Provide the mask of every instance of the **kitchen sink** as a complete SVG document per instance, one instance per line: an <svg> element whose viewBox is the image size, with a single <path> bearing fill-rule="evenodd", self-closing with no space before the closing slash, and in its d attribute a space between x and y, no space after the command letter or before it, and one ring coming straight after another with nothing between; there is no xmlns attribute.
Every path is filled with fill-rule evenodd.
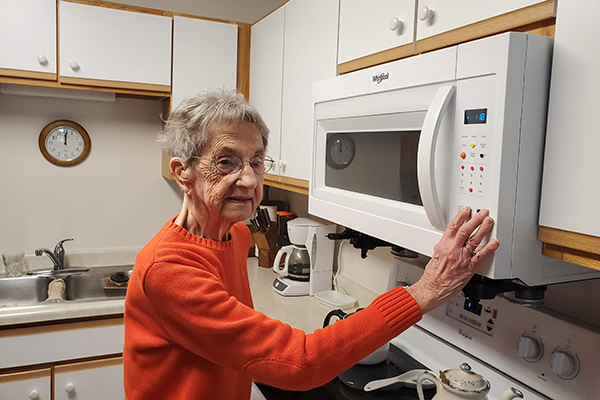
<svg viewBox="0 0 600 400"><path fill-rule="evenodd" d="M0 307L14 307L34 305L43 301L47 298L48 283L52 280L48 278L42 278L34 276L23 276L19 277L4 278L0 279Z"/></svg>
<svg viewBox="0 0 600 400"><path fill-rule="evenodd" d="M64 279L66 286L66 300L72 300L93 299L124 298L126 293L126 289L113 287L109 288L104 288L103 284L103 280L110 277L121 271L127 278L131 272L131 266L112 266L110 267L102 267L90 268L89 272L69 276Z"/></svg>
<svg viewBox="0 0 600 400"><path fill-rule="evenodd" d="M126 287L118 287L114 284L103 284L104 278L109 278L117 273L121 273L121 276L129 276L131 272L131 265L123 266L96 267L84 272L76 272L70 275L60 277L65 281L66 289L66 300L96 300L124 298L126 294ZM42 274L0 279L0 307L17 307L38 305L48 299L48 286L54 277ZM110 287L105 289L104 286Z"/></svg>

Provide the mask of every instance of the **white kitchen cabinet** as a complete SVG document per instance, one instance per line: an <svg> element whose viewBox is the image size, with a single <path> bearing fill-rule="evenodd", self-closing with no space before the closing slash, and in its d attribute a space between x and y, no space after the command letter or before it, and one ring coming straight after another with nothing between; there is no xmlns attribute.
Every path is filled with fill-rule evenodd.
<svg viewBox="0 0 600 400"><path fill-rule="evenodd" d="M124 399L123 376L123 361L121 357L55 366L54 384L54 400L117 400Z"/></svg>
<svg viewBox="0 0 600 400"><path fill-rule="evenodd" d="M284 61L282 109L281 155L280 174L286 177L308 181L310 176L312 153L313 115L312 82L337 76L337 52L339 0L292 0L286 4L285 13Z"/></svg>
<svg viewBox="0 0 600 400"><path fill-rule="evenodd" d="M253 26L250 79L250 98L262 114L266 116L268 125L271 130L269 153L277 162L272 174L282 179L289 178L308 182L310 176L312 151L313 117L312 82L332 77L337 74L337 53L339 0L291 0L281 8ZM279 124L282 128L278 136Z"/></svg>
<svg viewBox="0 0 600 400"><path fill-rule="evenodd" d="M343 63L395 47L413 43L415 6L416 0L380 0L376 2L366 2L362 0L341 0L340 9L339 46L338 62Z"/></svg>
<svg viewBox="0 0 600 400"><path fill-rule="evenodd" d="M487 1L483 2L479 0L455 0L451 1L443 0L420 0L418 5L417 20L416 39L419 40L433 36L500 15L546 1L547 0L515 0Z"/></svg>
<svg viewBox="0 0 600 400"><path fill-rule="evenodd" d="M23 372L4 374L0 374L0 398L8 400L18 399L47 400L51 400L51 368L45 368L45 369Z"/></svg>
<svg viewBox="0 0 600 400"><path fill-rule="evenodd" d="M237 81L237 63L238 29L237 24L223 23L200 19L174 16L173 66L172 105L174 110L183 99L205 89L223 88L231 90L236 89Z"/></svg>
<svg viewBox="0 0 600 400"><path fill-rule="evenodd" d="M0 0L0 75L4 75L31 78L56 80L57 68L56 27L56 0Z"/></svg>
<svg viewBox="0 0 600 400"><path fill-rule="evenodd" d="M61 1L59 5L60 49L60 82L67 83L122 87L127 84L149 90L169 91L171 83L171 60L172 18L163 16Z"/></svg>
<svg viewBox="0 0 600 400"><path fill-rule="evenodd" d="M600 81L598 77L598 66L600 62L600 49L594 45L600 38L600 27L595 19L600 12L600 3L596 0L559 1L557 14L545 152L540 215L540 237L542 241L563 247L565 260L600 269L600 209L599 205L600 193L599 175L600 169L598 122L596 116L598 112L598 94L600 90ZM580 251L596 254L585 262Z"/></svg>
<svg viewBox="0 0 600 400"><path fill-rule="evenodd" d="M251 35L250 78L250 93L249 100L259 111L270 131L267 154L276 160L280 160L281 111L282 107L284 43L285 13L285 6L279 8L252 26ZM277 165L273 173L277 173Z"/></svg>

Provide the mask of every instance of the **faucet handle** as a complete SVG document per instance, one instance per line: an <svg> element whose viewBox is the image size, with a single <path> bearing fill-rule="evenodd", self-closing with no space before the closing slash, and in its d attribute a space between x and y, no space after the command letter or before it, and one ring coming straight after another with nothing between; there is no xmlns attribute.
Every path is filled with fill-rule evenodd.
<svg viewBox="0 0 600 400"><path fill-rule="evenodd" d="M71 238L67 238L69 239L64 239L58 242L56 246L55 245L54 253L55 255L58 259L61 265L64 265L64 261L65 251L63 247L63 243L67 241L72 241L75 239Z"/></svg>

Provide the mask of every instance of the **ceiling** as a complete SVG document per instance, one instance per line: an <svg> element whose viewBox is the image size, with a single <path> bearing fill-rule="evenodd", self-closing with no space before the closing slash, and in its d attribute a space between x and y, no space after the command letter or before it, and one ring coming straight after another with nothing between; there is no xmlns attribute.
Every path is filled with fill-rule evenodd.
<svg viewBox="0 0 600 400"><path fill-rule="evenodd" d="M288 0L113 0L113 2L143 7L163 10L208 17L235 21L253 24Z"/></svg>

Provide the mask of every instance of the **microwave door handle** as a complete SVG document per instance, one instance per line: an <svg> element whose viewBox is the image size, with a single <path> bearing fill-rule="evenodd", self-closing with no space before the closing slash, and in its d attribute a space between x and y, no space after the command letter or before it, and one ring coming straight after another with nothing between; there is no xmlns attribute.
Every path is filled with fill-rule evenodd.
<svg viewBox="0 0 600 400"><path fill-rule="evenodd" d="M424 209L431 225L437 229L444 230L447 224L446 217L442 208L438 195L435 177L435 160L437 140L442 120L448 108L449 103L454 95L456 90L454 85L447 85L439 88L433 98L424 120L421 132L418 149L417 169L419 188Z"/></svg>

